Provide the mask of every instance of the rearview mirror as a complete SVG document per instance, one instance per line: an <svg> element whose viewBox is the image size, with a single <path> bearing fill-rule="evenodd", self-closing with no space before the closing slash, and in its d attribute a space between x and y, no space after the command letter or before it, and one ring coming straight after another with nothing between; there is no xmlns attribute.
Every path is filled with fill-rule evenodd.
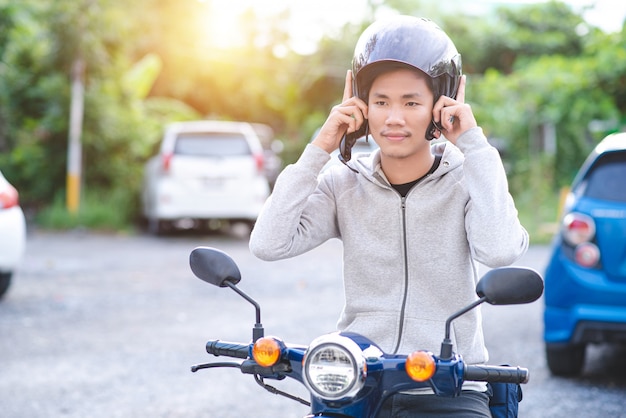
<svg viewBox="0 0 626 418"><path fill-rule="evenodd" d="M481 279L476 287L476 292L480 299L484 297L486 302L493 305L504 305L523 304L532 302L538 299L543 293L544 285L543 280L537 272L529 268L523 267L504 267L490 270Z"/></svg>
<svg viewBox="0 0 626 418"><path fill-rule="evenodd" d="M241 279L241 274L239 268L231 257L222 251L214 248L206 247L197 247L191 252L189 260L191 269L195 276L208 283L221 287L229 287L227 282L236 285Z"/></svg>

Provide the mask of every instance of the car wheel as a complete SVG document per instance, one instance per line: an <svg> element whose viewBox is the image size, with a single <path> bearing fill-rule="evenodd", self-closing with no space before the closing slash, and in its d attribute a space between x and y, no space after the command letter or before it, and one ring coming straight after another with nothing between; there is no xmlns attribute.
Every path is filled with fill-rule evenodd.
<svg viewBox="0 0 626 418"><path fill-rule="evenodd" d="M548 344L546 347L546 357L548 366L552 374L559 376L575 376L580 374L584 365L585 355L585 345L554 345Z"/></svg>
<svg viewBox="0 0 626 418"><path fill-rule="evenodd" d="M0 272L0 298L4 297L3 296L7 291L10 285L12 276L12 272Z"/></svg>
<svg viewBox="0 0 626 418"><path fill-rule="evenodd" d="M171 222L155 218L148 218L148 233L159 236L164 235L171 230Z"/></svg>

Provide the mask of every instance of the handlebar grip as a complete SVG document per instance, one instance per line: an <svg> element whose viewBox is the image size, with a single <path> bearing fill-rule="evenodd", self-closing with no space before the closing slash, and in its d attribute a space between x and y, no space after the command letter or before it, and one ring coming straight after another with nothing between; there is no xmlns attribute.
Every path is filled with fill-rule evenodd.
<svg viewBox="0 0 626 418"><path fill-rule="evenodd" d="M240 343L220 341L218 340L214 340L206 342L206 349L207 353L212 354L216 356L224 356L243 359L247 359L249 352L249 345Z"/></svg>
<svg viewBox="0 0 626 418"><path fill-rule="evenodd" d="M506 366L473 365L472 365L465 365L464 380L469 381L479 381L509 383L527 383L529 380L529 371L525 368Z"/></svg>

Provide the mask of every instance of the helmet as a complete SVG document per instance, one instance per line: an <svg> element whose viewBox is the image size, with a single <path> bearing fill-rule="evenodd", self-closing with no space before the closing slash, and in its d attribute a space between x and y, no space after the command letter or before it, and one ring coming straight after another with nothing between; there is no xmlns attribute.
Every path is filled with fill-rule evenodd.
<svg viewBox="0 0 626 418"><path fill-rule="evenodd" d="M353 68L353 91L355 95L367 102L370 87L375 77L392 63L401 66L408 66L421 71L430 77L434 101L438 100L441 94L455 99L462 73L461 57L452 41L440 27L430 20L411 16L401 15L372 23L362 34L356 45L352 64ZM426 134L427 139L433 139L433 133L436 128L432 122Z"/></svg>

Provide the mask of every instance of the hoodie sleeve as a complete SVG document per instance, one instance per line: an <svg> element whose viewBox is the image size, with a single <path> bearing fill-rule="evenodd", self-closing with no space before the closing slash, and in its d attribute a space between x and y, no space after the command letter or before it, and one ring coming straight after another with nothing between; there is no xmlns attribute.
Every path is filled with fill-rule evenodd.
<svg viewBox="0 0 626 418"><path fill-rule="evenodd" d="M277 178L272 194L265 203L250 236L249 247L252 253L261 260L272 261L292 257L308 251L320 245L329 239L338 236L335 218L335 205L328 187L322 182L318 182L318 175L330 157L328 153L320 148L309 143L297 162L286 167Z"/></svg>
<svg viewBox="0 0 626 418"><path fill-rule="evenodd" d="M489 144L480 127L476 127L463 134L457 141L457 147L464 153L464 175L470 198L466 210L466 230L473 257L481 263L489 267L496 267L510 265L522 256L528 248L529 242L528 234L521 224L518 218L518 213L512 197L509 192L507 177L501 159L497 150Z"/></svg>

